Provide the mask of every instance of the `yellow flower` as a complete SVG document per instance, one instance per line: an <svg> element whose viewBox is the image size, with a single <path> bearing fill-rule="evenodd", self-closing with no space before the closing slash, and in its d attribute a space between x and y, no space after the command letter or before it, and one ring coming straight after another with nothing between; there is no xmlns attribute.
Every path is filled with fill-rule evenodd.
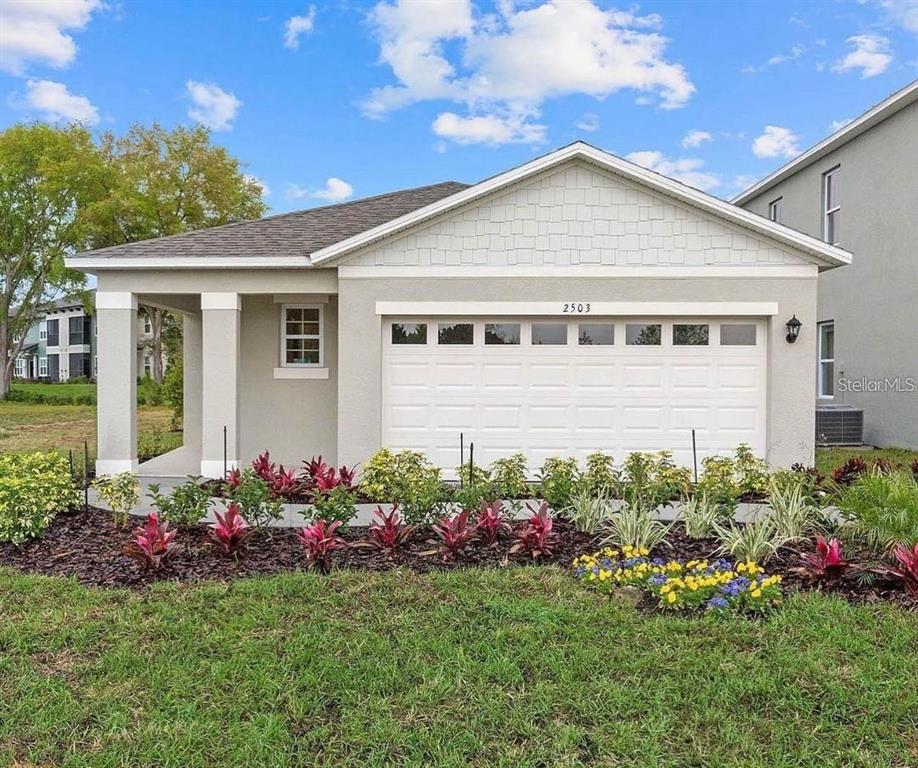
<svg viewBox="0 0 918 768"><path fill-rule="evenodd" d="M674 592L670 592L667 596L667 601L670 605L671 604L675 602L677 598L677 596Z"/></svg>
<svg viewBox="0 0 918 768"><path fill-rule="evenodd" d="M757 598L761 597L762 593L760 589L754 589L751 593L752 598Z"/></svg>

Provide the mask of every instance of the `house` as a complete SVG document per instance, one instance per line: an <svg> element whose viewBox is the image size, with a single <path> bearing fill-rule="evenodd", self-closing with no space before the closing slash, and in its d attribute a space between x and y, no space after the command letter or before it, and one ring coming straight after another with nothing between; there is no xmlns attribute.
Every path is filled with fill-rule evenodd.
<svg viewBox="0 0 918 768"><path fill-rule="evenodd" d="M81 254L66 263L96 276L99 351L98 472L136 471L136 309L139 301L182 313L184 326L184 446L142 466L141 473L218 475L266 450L288 465L316 454L340 463L361 463L382 446L419 449L446 470L460 463L460 435L481 463L523 450L533 471L547 456L668 449L685 465L693 462L693 435L698 457L731 452L743 441L774 465L813 461L817 274L851 261L849 252L578 142L471 186L451 182Z"/></svg>
<svg viewBox="0 0 918 768"><path fill-rule="evenodd" d="M817 306L816 407L825 413L846 404L863 410L863 440L873 445L918 448L918 81L914 81L733 199L734 204L857 254L857 261L845 268L820 274Z"/></svg>
<svg viewBox="0 0 918 768"><path fill-rule="evenodd" d="M64 297L48 304L40 314L39 319L30 327L23 345L15 361L14 374L16 379L27 381L67 382L74 379L95 380L97 366L94 311L94 290L82 295ZM140 376L152 375L152 353L146 341L153 335L148 318L138 317L137 371Z"/></svg>

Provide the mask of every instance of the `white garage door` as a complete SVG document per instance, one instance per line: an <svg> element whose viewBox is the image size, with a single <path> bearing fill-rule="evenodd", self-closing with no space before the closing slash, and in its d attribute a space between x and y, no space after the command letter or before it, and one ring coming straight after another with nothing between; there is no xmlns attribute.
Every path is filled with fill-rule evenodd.
<svg viewBox="0 0 918 768"><path fill-rule="evenodd" d="M679 464L692 465L692 428L696 433L699 460L707 455L731 453L739 443L748 442L759 456L764 455L766 414L766 339L764 319L684 318L575 319L544 318L387 318L383 324L383 445L421 450L436 464L450 471L458 464L460 433L475 446L476 464L521 451L526 454L533 471L549 456L575 456L581 459L600 449L620 461L631 451L671 450Z"/></svg>

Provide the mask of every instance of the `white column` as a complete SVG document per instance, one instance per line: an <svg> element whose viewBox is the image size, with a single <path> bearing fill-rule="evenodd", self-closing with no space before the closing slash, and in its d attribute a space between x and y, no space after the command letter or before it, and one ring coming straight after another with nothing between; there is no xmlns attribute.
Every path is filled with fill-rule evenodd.
<svg viewBox="0 0 918 768"><path fill-rule="evenodd" d="M98 443L96 469L98 476L137 470L136 382L137 378L137 296L128 292L112 292L96 291L97 351L97 437Z"/></svg>
<svg viewBox="0 0 918 768"><path fill-rule="evenodd" d="M239 411L240 323L241 299L238 293L201 293L202 322L201 409L202 434L201 475L208 477L222 477L224 469L224 426L226 429L226 469L237 468L239 460L239 436L238 431Z"/></svg>
<svg viewBox="0 0 918 768"><path fill-rule="evenodd" d="M202 319L200 314L183 314L183 446L200 455L202 428Z"/></svg>

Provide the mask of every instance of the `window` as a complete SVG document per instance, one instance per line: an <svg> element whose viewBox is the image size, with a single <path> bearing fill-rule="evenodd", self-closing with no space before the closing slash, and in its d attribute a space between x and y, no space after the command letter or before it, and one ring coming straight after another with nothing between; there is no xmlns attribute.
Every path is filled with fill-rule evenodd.
<svg viewBox="0 0 918 768"><path fill-rule="evenodd" d="M59 346L59 319L47 320L47 346Z"/></svg>
<svg viewBox="0 0 918 768"><path fill-rule="evenodd" d="M38 372L39 377L47 377L48 373L48 361L47 357L39 357Z"/></svg>
<svg viewBox="0 0 918 768"><path fill-rule="evenodd" d="M39 336L40 340L46 340L47 336L47 327L45 322L41 322L39 326Z"/></svg>
<svg viewBox="0 0 918 768"><path fill-rule="evenodd" d="M755 347L755 323L722 323L720 327L720 345L723 347Z"/></svg>
<svg viewBox="0 0 918 768"><path fill-rule="evenodd" d="M840 242L840 232L839 228L840 222L840 167L836 167L823 175L823 192L824 214L823 231L824 241L837 246Z"/></svg>
<svg viewBox="0 0 918 768"><path fill-rule="evenodd" d="M780 197L769 203L768 214L771 221L778 223L783 223L783 197Z"/></svg>
<svg viewBox="0 0 918 768"><path fill-rule="evenodd" d="M427 344L427 323L392 323L392 344Z"/></svg>
<svg viewBox="0 0 918 768"><path fill-rule="evenodd" d="M709 343L709 326L706 324L673 324L673 344L677 346L707 346Z"/></svg>
<svg viewBox="0 0 918 768"><path fill-rule="evenodd" d="M818 324L818 396L822 398L832 398L834 394L834 322L830 321Z"/></svg>
<svg viewBox="0 0 918 768"><path fill-rule="evenodd" d="M516 323L489 323L485 325L485 345L520 345L520 324Z"/></svg>
<svg viewBox="0 0 918 768"><path fill-rule="evenodd" d="M52 355L48 355L47 360L47 374L49 379L54 382L60 381L60 374L59 355L54 354Z"/></svg>
<svg viewBox="0 0 918 768"><path fill-rule="evenodd" d="M92 373L91 362L91 357L89 353L71 353L69 356L69 379L82 378L87 379L91 378Z"/></svg>
<svg viewBox="0 0 918 768"><path fill-rule="evenodd" d="M68 343L72 345L89 344L91 336L91 318L88 316L73 316L69 318Z"/></svg>
<svg viewBox="0 0 918 768"><path fill-rule="evenodd" d="M25 378L26 360L21 357L17 357L15 361L15 373L16 377L21 378Z"/></svg>
<svg viewBox="0 0 918 768"><path fill-rule="evenodd" d="M613 345L615 326L611 323L604 323L602 324L580 324L578 330L578 343L582 346L590 346L595 345L600 346Z"/></svg>
<svg viewBox="0 0 918 768"><path fill-rule="evenodd" d="M282 309L281 364L285 367L298 367L321 366L323 362L323 344L322 340L323 324L323 307L314 305L284 305Z"/></svg>
<svg viewBox="0 0 918 768"><path fill-rule="evenodd" d="M143 319L143 333L146 335L152 335L152 323L149 317L145 316Z"/></svg>
<svg viewBox="0 0 918 768"><path fill-rule="evenodd" d="M626 324L626 345L661 345L662 327L660 324Z"/></svg>
<svg viewBox="0 0 918 768"><path fill-rule="evenodd" d="M472 345L474 342L474 326L470 323L449 323L438 325L438 344L443 345Z"/></svg>
<svg viewBox="0 0 918 768"><path fill-rule="evenodd" d="M531 345L567 345L568 323L532 323L531 328Z"/></svg>

